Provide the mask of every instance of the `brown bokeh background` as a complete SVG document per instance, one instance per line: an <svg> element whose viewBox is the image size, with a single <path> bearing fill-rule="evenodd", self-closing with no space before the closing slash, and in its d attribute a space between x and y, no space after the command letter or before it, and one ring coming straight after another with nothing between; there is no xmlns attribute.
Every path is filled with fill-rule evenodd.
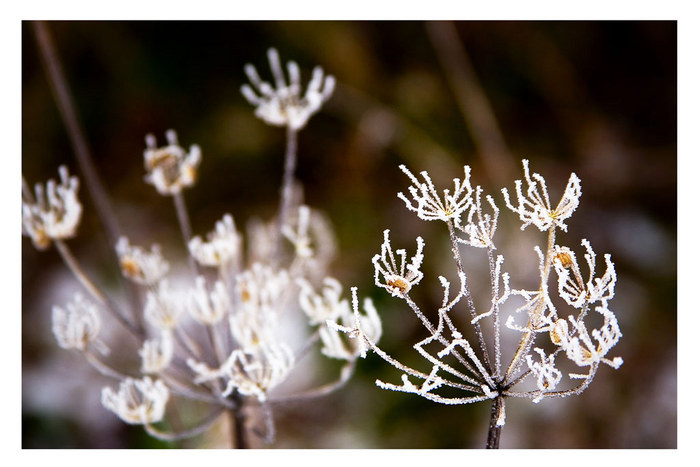
<svg viewBox="0 0 700 467"><path fill-rule="evenodd" d="M298 179L303 183L307 203L326 212L336 229L339 251L331 272L347 287L358 285L361 296L372 296L384 321L383 349L417 365L410 345L425 336L411 310L373 286L371 256L379 251L383 230L390 227L394 244L412 249L417 235L426 239L426 278L416 291L428 310L439 297L437 274L450 274L445 234L438 224L418 221L395 195L409 184L397 165L404 163L416 173L427 168L438 186L449 186L465 164L472 166L472 181L494 195L502 210L498 236L514 277L534 255L531 245L517 242L544 240L519 232L517 218L505 209L498 190L520 176L519 159L530 158L532 169L545 177L555 200L573 170L582 179L582 204L559 239L579 251L580 238L588 238L599 256L610 251L618 273L617 295L611 303L624 336L610 354L625 358L620 370L603 367L591 386L581 396L532 404L526 400L509 400L502 448L676 448L676 330L677 28L675 22L456 22L456 41L435 42L434 30L420 22L51 22L50 26L98 169L117 212L121 227L137 244L160 243L171 258L184 253L171 203L143 181L142 153L145 133L177 129L182 146L199 143L203 153L199 183L185 194L195 234L205 234L226 211L242 226L253 215L268 217L275 213L284 147L284 131L257 120L238 88L247 81L242 66L249 61L269 77L264 51L276 46L283 60L296 59L306 81L313 66L319 64L339 82L334 96L300 134ZM169 447L148 438L139 427L126 426L99 405L99 386L109 383L94 373L78 355L57 348L50 330L50 306L64 301L79 287L65 272L56 251L37 252L25 237L22 244L22 286L23 444L24 448ZM278 440L274 448L467 448L485 444L489 405L441 406L416 396L379 390L373 380L399 382L398 373L371 354L343 390L311 403L299 403L277 410ZM57 166L66 163L74 174L79 171L44 74L29 22L22 26L22 173L30 184L57 177ZM68 242L87 270L107 286L117 275L105 237L83 184L81 195L85 209L78 236ZM474 75L458 76L458 86L468 85L466 101L450 79L455 67L466 66ZM457 45L443 62L438 51ZM185 446L208 445L200 438ZM337 368L328 362L329 376Z"/></svg>

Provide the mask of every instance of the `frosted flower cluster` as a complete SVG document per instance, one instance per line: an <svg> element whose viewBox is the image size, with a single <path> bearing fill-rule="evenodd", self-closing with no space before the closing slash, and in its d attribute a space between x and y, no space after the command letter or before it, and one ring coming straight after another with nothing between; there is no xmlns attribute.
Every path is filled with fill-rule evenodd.
<svg viewBox="0 0 700 467"><path fill-rule="evenodd" d="M161 380L153 381L149 376L141 379L128 378L121 382L117 392L106 386L102 392L102 404L115 413L127 424L149 424L161 421L164 415L165 409L169 396L169 390Z"/></svg>
<svg viewBox="0 0 700 467"><path fill-rule="evenodd" d="M381 254L376 255L371 259L375 269L375 284L379 287L386 289L393 296L400 296L409 292L412 286L418 283L422 279L423 273L419 270L423 260L423 256L422 252L424 245L423 239L418 236L416 240L417 244L416 254L411 257L410 263L407 263L407 253L405 249L396 250L395 254L391 247L389 236L390 231L388 229L384 231L384 241L381 246ZM396 257L397 255L399 259L397 264Z"/></svg>
<svg viewBox="0 0 700 467"><path fill-rule="evenodd" d="M99 315L97 306L89 301L81 293L76 293L72 301L68 303L65 307L54 306L52 310L52 329L59 346L65 349L71 349L86 350L91 343L97 340L101 325L101 321Z"/></svg>
<svg viewBox="0 0 700 467"><path fill-rule="evenodd" d="M141 285L150 285L157 284L167 273L169 269L169 263L163 258L159 245L152 245L150 253L139 246L131 246L127 237L121 237L118 242L115 248L120 262L120 268L124 276L133 281Z"/></svg>
<svg viewBox="0 0 700 467"><path fill-rule="evenodd" d="M254 434L270 442L274 437L272 406L283 401L321 396L340 387L351 377L356 360L365 350L364 343L339 330L360 320L373 344L381 335L381 323L369 300L364 304L369 313L361 317L352 311L338 281L329 276L327 268L334 252L334 233L321 213L297 201L290 193L296 155L287 150L279 217L268 222L251 218L246 243L231 214L225 214L205 236L192 234L183 189L194 187L202 158L199 146L193 144L188 151L180 146L175 130L166 131L166 145L158 147L155 136L148 134L143 155L146 182L154 186L159 194L172 198L182 234L189 267L186 271L169 260L157 243L147 248L133 243L127 235L120 236L114 247L122 277L136 291L134 301L114 299L80 268L80 264L62 240L75 235L83 208L77 198L78 178L69 176L66 167L60 167L61 184L37 185L33 196L23 179L23 233L41 250L55 242L64 261L92 299L78 295L64 307L54 306L52 316L53 331L60 347L77 351L103 375L119 380L118 390L108 385L102 392L102 405L126 423L142 425L149 434L168 441L202 434L224 412L233 413L236 446L248 447ZM243 96L256 106L255 114L273 126L286 126L296 134L332 95L335 81L316 66L306 92L302 95L299 66L288 61L289 82L284 77L276 50L268 51L275 87L260 79L251 64L244 68L256 91L246 84L242 88ZM283 386L302 360L314 348L343 365L336 380L291 395ZM172 431L167 404L190 404L181 413L205 413L189 409L203 403L210 415L186 422L182 430ZM132 336L129 341L106 344L99 339L105 313L110 315ZM105 356L118 354L119 361L139 359L138 367L119 369ZM256 418L264 419L264 428L254 425ZM250 417L257 409L263 417ZM136 348L124 343L137 341Z"/></svg>
<svg viewBox="0 0 700 467"><path fill-rule="evenodd" d="M166 132L167 146L157 147L156 137L152 134L146 135L146 143L147 147L144 153L144 163L147 173L145 180L154 186L161 195L172 195L180 193L183 188L192 186L195 182L198 168L201 158L200 146L192 145L188 153L179 145L176 132L171 129Z"/></svg>
<svg viewBox="0 0 700 467"><path fill-rule="evenodd" d="M445 221L458 281L456 288L443 276L438 277L443 290L443 299L437 313L426 314L412 298L413 289L422 279L423 250L430 247L418 236L416 253L408 261L406 249L392 249L386 229L380 253L373 258L376 285L407 304L423 325L428 336L412 346L427 362L425 369L406 365L377 346L369 328L358 319L350 326L336 327L350 336L362 340L365 346L401 372L400 384L376 380L380 388L410 393L444 404L463 404L489 400L494 404L493 426L505 425L505 399L509 397L528 398L537 403L543 399L580 394L592 381L601 363L616 369L622 364L622 358L607 356L622 336L615 315L609 308L616 282L615 268L609 254L604 255L605 270L600 276L596 271L596 256L588 240L581 240L588 272L584 277L572 248L556 243L557 230L566 230L565 220L571 217L578 206L581 190L580 179L572 173L559 203L552 209L546 183L541 175L530 172L528 160L523 160L524 181L515 181L516 204L511 203L508 189L503 187L505 205L520 217L523 229L531 225L546 233L546 248L534 247L540 266L532 275L534 287L513 288L510 273L503 270L507 260L496 252L496 232L500 211L494 198L486 195L489 211L482 209L482 187L471 187L469 166L464 167L464 179L454 179L454 189L444 190L440 196L427 172L421 172L422 182L404 166L400 168L410 179L409 196L399 193L407 208L424 221ZM477 303L472 294L464 262L480 259L488 264L490 272L490 300ZM504 332L518 332L520 341L513 356L503 355L501 343ZM455 317L467 311L472 329L468 334L458 328ZM551 292L558 295L565 306L554 306ZM504 306L512 302L511 313L503 320ZM461 244L478 249L463 255ZM353 309L357 317L358 311L356 301ZM493 329L485 334L484 325Z"/></svg>
<svg viewBox="0 0 700 467"><path fill-rule="evenodd" d="M268 82L261 79L255 67L249 63L245 67L245 71L253 87L247 84L241 86L241 91L250 104L256 107L255 115L270 125L287 127L292 130L297 131L303 128L312 115L319 111L323 103L329 99L333 92L335 85L335 80L333 76L324 76L322 67L314 67L312 78L307 87L306 91L302 96L301 76L300 69L296 62L292 61L287 62L288 82L285 76L281 65L279 55L276 49L270 48L267 54L274 80L274 86Z"/></svg>
<svg viewBox="0 0 700 467"><path fill-rule="evenodd" d="M39 184L35 185L34 196L30 191L24 178L22 178L22 234L30 237L35 247L40 250L46 250L51 244L52 240L63 240L74 236L82 214L82 206L77 197L79 185L77 177L69 175L67 167L61 166L58 171L62 182L58 185L53 179L48 181L45 186Z"/></svg>

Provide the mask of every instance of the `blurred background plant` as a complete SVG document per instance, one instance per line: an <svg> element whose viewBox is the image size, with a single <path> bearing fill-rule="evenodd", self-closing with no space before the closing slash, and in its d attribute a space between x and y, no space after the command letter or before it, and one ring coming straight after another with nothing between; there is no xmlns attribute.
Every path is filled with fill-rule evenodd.
<svg viewBox="0 0 700 467"><path fill-rule="evenodd" d="M179 251L181 240L173 234L177 221L167 199L155 196L142 174L143 135L177 127L181 141L199 143L205 156L198 172L203 183L187 192L193 231L203 234L228 211L242 224L254 215L271 218L277 206L284 132L261 124L238 89L247 81L241 63L265 66L265 51L272 45L301 64L319 64L338 81L333 97L307 126L299 143L298 179L304 184L306 203L325 211L336 230L339 256L329 269L343 285L356 284L364 295L371 294L383 321L382 347L410 364L421 357L406 351L408 343L424 338L420 323L373 285L372 257L387 224L397 245L411 245L419 234L426 240L425 277L436 277L451 254L438 229L413 217L395 194L406 187L398 164L428 170L438 185L445 185L467 163L487 193L510 185L524 156L546 177L553 192L562 192L571 171L581 178L585 195L563 238L574 244L586 236L598 251L613 252L618 278L614 308L625 337L615 349L626 361L617 372L603 372L581 397L532 403L513 400L500 447L597 448L672 448L676 446L676 22L456 22L454 27L416 22L54 22L50 25L96 162L124 228L138 244L160 243L164 251ZM168 447L146 436L139 427L126 426L99 404L99 389L106 381L74 354L57 349L50 327L50 306L67 302L76 287L55 251L40 253L23 239L22 258L23 447ZM489 406L449 407L378 389L373 380L386 378L387 367L374 355L362 361L345 389L311 403L299 402L277 409L278 447L325 448L455 448L484 446ZM54 178L59 164L75 165L71 148L44 75L28 22L22 27L22 173L31 182ZM86 199L79 234L70 246L90 273L114 281L110 249L90 201ZM506 257L522 257L522 273L533 269L532 244L512 244ZM438 283L416 288L416 299L439 307L441 290ZM208 437L194 440L192 446L217 446L217 430Z"/></svg>

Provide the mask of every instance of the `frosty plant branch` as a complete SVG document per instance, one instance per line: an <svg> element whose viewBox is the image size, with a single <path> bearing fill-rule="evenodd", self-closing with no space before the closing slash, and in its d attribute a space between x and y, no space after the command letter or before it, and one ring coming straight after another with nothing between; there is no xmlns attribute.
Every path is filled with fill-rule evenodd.
<svg viewBox="0 0 700 467"><path fill-rule="evenodd" d="M278 219L267 222L251 219L246 247L232 215L226 213L205 238L194 234L184 199L184 190L195 187L202 154L198 144L184 150L174 130L165 132L165 144L160 147L154 135L147 135L143 158L147 181L160 195L172 197L191 271L183 277L190 284L173 288L171 265L157 243L146 249L133 243L122 234L114 246L120 272L144 296L144 306L134 306L130 315L114 304L120 303L84 272L66 241L77 236L83 208L78 196L79 180L64 167L59 168L60 183L35 184L34 193L22 179L22 231L40 251L56 246L65 263L92 299L78 293L68 305L53 307L51 328L61 348L78 351L101 375L118 380L118 388L104 387L101 403L127 424L142 425L150 435L163 440L177 440L203 433L225 413L231 424L232 447L250 448L257 436L270 443L274 439L273 406L288 402L322 396L343 386L353 373L358 356L367 350L363 341L349 339L338 328L361 322L365 339L373 345L381 336L381 325L372 304L366 300L364 316L352 309L339 282L326 274L334 252L333 233L321 213L301 204L292 193L299 132L332 94L335 80L317 67L303 97L299 66L288 61L289 83L283 75L276 50L270 49L268 55L276 86L262 81L250 64L244 68L255 90L244 84L241 92L255 107L255 114L267 123L288 128ZM338 378L290 395L283 383L312 349L341 362ZM101 336L104 311L112 314L136 338L137 349L124 342L105 342ZM139 356L139 368L118 368L109 358L116 352ZM307 339L290 339L284 328L303 326L308 332ZM196 417L176 423L176 413L195 413ZM263 421L255 423L255 411ZM130 317L137 316L138 326Z"/></svg>
<svg viewBox="0 0 700 467"><path fill-rule="evenodd" d="M510 397L527 398L538 404L542 399L577 395L587 388L602 362L616 369L623 363L620 357L608 358L607 354L622 336L615 315L607 305L614 295L616 273L609 255L605 255L605 273L596 277L596 256L589 242L581 240L589 276L586 281L572 249L556 242L557 230L567 231L566 221L578 207L581 190L579 177L572 173L557 206L552 206L544 177L530 172L528 160L522 160L524 180L515 180L515 202L506 187L502 191L506 207L520 217L523 230L531 225L546 235L544 251L537 245L534 249L539 260L538 279L533 288L512 289L509 273L504 271L505 257L498 255L495 236L500 211L493 197L486 195L490 211L483 208L481 187L471 188L469 166L464 166L464 179L454 178L454 188L438 192L427 172L420 172L420 180L404 166L399 166L411 182L407 194L399 193L399 197L421 220L445 222L459 284L455 292L446 277L438 277L443 289L443 297L435 325L412 298L411 293L424 277L421 267L425 242L418 236L416 253L409 258L406 249L394 250L390 242L390 231L386 229L380 253L373 257L376 285L407 304L423 325L428 336L412 346L427 362L425 370L409 367L379 348L359 314L355 288L352 288L354 323L340 325L329 322L329 326L344 332L361 343L363 357L371 350L402 373L401 384L375 381L380 388L415 394L438 403L455 405L491 400L492 407L486 448L498 448L501 431L506 422L505 400ZM476 250L464 256L461 245L486 252L483 258L489 266L490 296L486 309L477 309L463 262L480 260ZM520 334L513 356L504 355L503 333ZM490 321L493 331L490 340L481 326ZM588 320L591 309L597 317L598 329ZM557 294L565 306L555 307L551 298ZM503 323L501 316L504 310L514 310ZM465 324L474 331L468 334L459 330ZM472 334L476 346L466 336ZM562 381L565 370L569 381ZM552 284L552 270L557 282Z"/></svg>
<svg viewBox="0 0 700 467"><path fill-rule="evenodd" d="M286 144L283 179L276 237L276 247L278 254L282 243L281 230L291 210L293 190L293 180L297 162L297 134L306 124L311 116L319 110L323 103L329 99L335 87L335 79L331 75L324 78L321 67L314 68L312 79L307 88L306 93L302 96L299 67L295 61L287 61L288 83L283 71L277 49L271 48L267 54L275 85L261 79L255 67L251 64L245 65L245 71L255 91L248 83L242 86L241 91L247 100L256 107L255 115L269 124L286 128Z"/></svg>

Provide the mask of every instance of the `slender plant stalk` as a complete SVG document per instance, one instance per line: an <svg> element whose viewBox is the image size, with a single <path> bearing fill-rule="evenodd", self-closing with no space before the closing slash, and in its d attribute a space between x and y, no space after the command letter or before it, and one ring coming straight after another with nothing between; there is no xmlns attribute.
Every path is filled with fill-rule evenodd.
<svg viewBox="0 0 700 467"><path fill-rule="evenodd" d="M42 62L57 107L69 138L87 189L97 210L97 214L105 230L112 252L116 255L114 248L120 235L120 231L116 216L103 185L93 163L89 146L78 117L68 83L66 79L47 24L43 21L32 21L32 28L41 54ZM119 279L123 287L127 292L127 296L133 312L132 317L139 334L143 334L143 325L139 311L143 308L138 291L133 283L124 280L120 274Z"/></svg>
<svg viewBox="0 0 700 467"><path fill-rule="evenodd" d="M545 312L546 304L542 299L538 305L538 309L534 310L530 317L528 324L529 330L523 335L516 352L505 374L505 382L508 383L520 366L523 358L529 351L535 338L534 328L538 325L532 317L539 317L539 314ZM556 231L556 225L552 225L548 233L547 249L544 255L544 264L541 272L540 285L540 293L544 294L551 267Z"/></svg>
<svg viewBox="0 0 700 467"><path fill-rule="evenodd" d="M95 285L83 271L78 262L66 244L61 240L55 239L54 244L67 267L90 294L95 299L105 306L108 311L130 332L142 341L145 335L142 328L133 323L119 311L115 304L110 301Z"/></svg>
<svg viewBox="0 0 700 467"><path fill-rule="evenodd" d="M175 441L193 437L198 435L208 430L211 426L219 417L221 415L222 409L215 409L212 413L194 427L187 430L173 433L169 433L163 432L154 427L150 424L145 424L144 427L151 436L164 441Z"/></svg>
<svg viewBox="0 0 700 467"><path fill-rule="evenodd" d="M504 401L502 396L499 396L494 399L491 409L491 413L488 433L486 447L488 449L498 449L499 447L501 431L502 431L502 426L497 424L502 412Z"/></svg>
<svg viewBox="0 0 700 467"><path fill-rule="evenodd" d="M494 308L493 312L494 334L494 351L495 361L493 371L492 373L496 380L500 380L501 376L501 350L500 327L500 308L497 302L493 304ZM488 247L488 257L491 274L492 284L492 295L496 301L497 299L497 294L498 282L500 279L496 274L496 269L494 257L494 252L495 248L492 245Z"/></svg>
<svg viewBox="0 0 700 467"><path fill-rule="evenodd" d="M459 273L463 274L466 277L464 270L457 240L452 222L446 222L448 229L451 242L453 256L455 260ZM490 373L493 374L491 362L484 337L481 328L480 323L476 320L474 327L479 344L484 357L485 366ZM463 292L466 299L469 311L473 319L477 317L476 309L470 292L468 287L465 282Z"/></svg>
<svg viewBox="0 0 700 467"><path fill-rule="evenodd" d="M188 248L188 244L192 237L192 230L190 221L183 194L180 192L173 195L173 200L179 224L186 248ZM200 276L200 270L194 258L188 254L188 260L191 271L194 277Z"/></svg>
<svg viewBox="0 0 700 467"><path fill-rule="evenodd" d="M428 35L455 96L468 129L478 149L477 153L480 157L489 178L495 183L502 186L512 179L515 169L512 163L513 159L498 124L495 114L474 70L468 55L461 42L453 22L430 21L426 23Z"/></svg>
<svg viewBox="0 0 700 467"><path fill-rule="evenodd" d="M250 448L248 434L245 427L246 417L243 411L240 396L237 396L238 402L232 410L231 408L228 412L231 424L231 447L237 449L246 449Z"/></svg>
<svg viewBox="0 0 700 467"><path fill-rule="evenodd" d="M116 255L113 246L117 244L121 232L112 206L92 160L91 152L78 117L70 90L66 79L47 24L42 21L33 21L32 25L34 34L41 54L42 62L48 81L62 120L67 132L86 186L95 206L112 251ZM127 296L133 311L133 318L135 325L139 330L144 329L139 311L143 308L140 297L134 284L123 279L120 274L119 279L127 292Z"/></svg>
<svg viewBox="0 0 700 467"><path fill-rule="evenodd" d="M278 261L282 250L282 229L288 218L292 203L294 175L297 163L297 130L287 127L286 136L286 143L283 178L282 182L281 193L280 206L278 214L276 234L276 249L275 260Z"/></svg>

